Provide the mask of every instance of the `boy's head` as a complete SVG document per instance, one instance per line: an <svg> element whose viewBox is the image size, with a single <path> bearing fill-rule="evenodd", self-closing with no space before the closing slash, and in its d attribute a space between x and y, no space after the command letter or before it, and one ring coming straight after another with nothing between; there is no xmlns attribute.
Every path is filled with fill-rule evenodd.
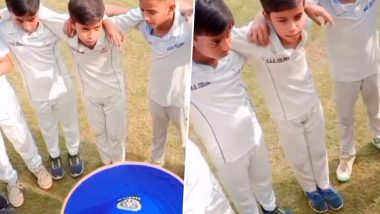
<svg viewBox="0 0 380 214"><path fill-rule="evenodd" d="M223 0L196 0L195 6L194 21L194 40L193 45L195 50L206 57L218 60L219 59L227 55L231 47L231 30L234 24L234 19L232 13Z"/></svg>
<svg viewBox="0 0 380 214"><path fill-rule="evenodd" d="M12 19L13 19L20 28L29 33L31 33L35 31L38 27L39 22L38 13L40 2L40 0L6 0L7 9L11 14Z"/></svg>
<svg viewBox="0 0 380 214"><path fill-rule="evenodd" d="M265 17L271 24L274 28L276 32L279 36L282 42L286 46L293 46L299 42L305 25L304 10L305 0L260 0L263 8L263 13Z"/></svg>
<svg viewBox="0 0 380 214"><path fill-rule="evenodd" d="M98 39L100 35L102 28L102 22L105 10L105 7L102 0L70 0L68 6L68 10L70 15L70 19L75 29L80 41L85 45L91 48L95 46Z"/></svg>
<svg viewBox="0 0 380 214"><path fill-rule="evenodd" d="M174 17L174 12L176 7L175 0L139 0L139 5L140 7L146 22L150 27L154 29L164 24L172 21Z"/></svg>

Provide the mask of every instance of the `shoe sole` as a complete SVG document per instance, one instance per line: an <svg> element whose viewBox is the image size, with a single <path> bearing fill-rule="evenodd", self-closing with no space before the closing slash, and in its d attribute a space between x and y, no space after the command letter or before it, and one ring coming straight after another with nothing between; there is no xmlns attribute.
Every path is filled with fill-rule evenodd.
<svg viewBox="0 0 380 214"><path fill-rule="evenodd" d="M328 203L329 208L335 211L337 211L343 208L344 204L343 200L342 203L342 205L340 207L336 208L331 207Z"/></svg>
<svg viewBox="0 0 380 214"><path fill-rule="evenodd" d="M70 172L71 177L75 178L81 176L83 174L84 170L84 166L83 165L82 171L79 173L74 173L74 174Z"/></svg>
<svg viewBox="0 0 380 214"><path fill-rule="evenodd" d="M56 180L60 180L64 177L65 173L63 172L62 176L54 177L51 173L50 171L50 174L53 180L58 181Z"/></svg>
<svg viewBox="0 0 380 214"><path fill-rule="evenodd" d="M337 175L337 180L341 183L345 183L351 180L349 179L351 178L345 179L340 179Z"/></svg>

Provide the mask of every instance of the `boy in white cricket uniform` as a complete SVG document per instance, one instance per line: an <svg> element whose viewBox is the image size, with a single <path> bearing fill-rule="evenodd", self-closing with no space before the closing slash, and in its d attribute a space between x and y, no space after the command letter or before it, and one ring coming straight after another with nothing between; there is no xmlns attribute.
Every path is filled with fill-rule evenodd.
<svg viewBox="0 0 380 214"><path fill-rule="evenodd" d="M196 133L200 138L206 150L210 160L216 168L217 176L228 193L230 198L235 205L239 213L246 214L258 214L261 210L265 213L287 213L276 207L275 198L272 186L271 170L268 155L261 128L257 120L251 103L241 79L241 72L246 60L240 55L230 50L231 38L231 29L234 22L231 12L222 0L209 1L205 0L197 0L195 6L193 52L193 60L191 86L190 121ZM256 200L260 203L261 208L257 205Z"/></svg>
<svg viewBox="0 0 380 214"><path fill-rule="evenodd" d="M134 9L123 15L115 16L110 19L125 31L129 30L130 26L129 16L132 14L143 15L145 20L136 27L144 34L145 38L151 47L151 56L152 58L148 89L148 93L150 101L150 107L153 123L153 135L152 162L163 166L165 162L165 148L167 140L169 122L172 121L180 131L181 141L184 147L187 137L187 120L189 97L189 91L190 65L192 29L191 24L179 11L175 9L175 4L173 0L166 0L154 1L140 0L140 8ZM151 15L153 11L156 15Z"/></svg>
<svg viewBox="0 0 380 214"><path fill-rule="evenodd" d="M186 214L234 214L234 212L230 205L228 200L225 196L222 189L210 169L206 161L197 147L194 143L188 140L186 144L185 178L184 195L184 206L183 213Z"/></svg>
<svg viewBox="0 0 380 214"><path fill-rule="evenodd" d="M15 56L21 68L30 99L38 115L41 131L47 146L51 161L51 173L54 180L62 179L64 172L60 159L59 134L58 122L59 122L65 134L70 166L70 174L74 177L80 176L83 172L83 164L79 157L79 150L80 138L78 120L77 106L71 80L68 72L63 62L58 43L59 38L50 31L42 24L40 24L38 18L39 0L28 1L24 0L6 0L7 6L11 20L4 21L0 28L0 35L7 44Z"/></svg>
<svg viewBox="0 0 380 214"><path fill-rule="evenodd" d="M272 1L260 0L264 10L265 17L270 26L270 45L262 48L252 44L248 41L249 26L233 30L233 49L252 60L257 70L257 79L262 88L271 117L275 119L279 132L280 143L284 150L287 158L292 165L297 179L306 194L311 208L317 212L327 212L329 207L334 210L342 209L343 205L342 199L338 192L330 185L327 152L325 141L325 131L322 107L306 59L304 46L307 38L304 29L304 1L300 0L289 1L285 3L281 0Z"/></svg>
<svg viewBox="0 0 380 214"><path fill-rule="evenodd" d="M69 1L69 5L70 20L76 30L76 35L71 38L66 35L63 30L65 23L69 17L64 14L59 14L50 10L45 7L41 7L41 19L44 24L61 38L68 44L77 63L79 75L81 80L84 101L90 124L96 137L97 148L103 164L108 164L125 161L125 145L127 126L125 87L123 75L123 68L120 49L110 43L105 32L102 27L102 22L105 8L101 0L77 0L73 1ZM129 30L135 25L143 20L141 15L140 17L131 17L130 21L134 25Z"/></svg>
<svg viewBox="0 0 380 214"><path fill-rule="evenodd" d="M0 128L10 141L21 156L30 171L37 177L39 186L43 189L49 189L52 185L52 178L44 166L43 166L41 157L23 116L22 111L15 94L4 75L12 70L13 66L8 55L9 50L5 43L0 39L0 100L2 101L2 105L0 105ZM0 180L7 182L8 198L13 207L20 207L23 203L24 199L18 179L17 173L13 168L9 161L1 132L0 133Z"/></svg>
<svg viewBox="0 0 380 214"><path fill-rule="evenodd" d="M350 179L351 174L356 152L354 140L354 114L355 104L359 94L361 94L366 107L369 121L369 125L373 135L372 143L378 148L380 148L380 64L378 21L378 0L343 0L339 1L335 0L309 0L311 3L318 4L327 10L334 18L335 26L327 26L327 35L328 57L334 82L336 107L339 118L340 129L341 151L340 163L336 172L338 180L344 182Z"/></svg>

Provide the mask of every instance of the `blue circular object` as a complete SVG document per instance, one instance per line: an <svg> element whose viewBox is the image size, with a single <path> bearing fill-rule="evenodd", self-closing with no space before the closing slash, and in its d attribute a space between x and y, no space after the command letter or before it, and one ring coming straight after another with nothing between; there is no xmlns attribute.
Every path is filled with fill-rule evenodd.
<svg viewBox="0 0 380 214"><path fill-rule="evenodd" d="M183 194L183 181L178 177L172 173L164 169L148 164L136 162L127 162L121 164L108 166L98 169L81 180L73 189L66 199L66 202L62 210L63 213L68 214L129 214L133 213L138 214L182 214Z"/></svg>

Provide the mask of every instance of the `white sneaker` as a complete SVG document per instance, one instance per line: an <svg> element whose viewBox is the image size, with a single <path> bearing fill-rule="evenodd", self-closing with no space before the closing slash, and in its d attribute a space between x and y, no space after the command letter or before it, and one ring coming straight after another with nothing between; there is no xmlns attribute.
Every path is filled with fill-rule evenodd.
<svg viewBox="0 0 380 214"><path fill-rule="evenodd" d="M341 182L346 182L350 180L351 175L352 171L352 167L355 160L355 155L342 155L340 158L340 162L338 167L336 171L337 179Z"/></svg>
<svg viewBox="0 0 380 214"><path fill-rule="evenodd" d="M38 184L40 188L46 190L51 188L53 183L52 178L50 174L45 167L41 164L39 167L33 170L31 170L32 172L36 177L38 181Z"/></svg>
<svg viewBox="0 0 380 214"><path fill-rule="evenodd" d="M8 195L8 199L10 203L13 207L19 207L23 204L24 200L24 197L22 191L23 189L18 180L16 183L8 183L7 187Z"/></svg>

